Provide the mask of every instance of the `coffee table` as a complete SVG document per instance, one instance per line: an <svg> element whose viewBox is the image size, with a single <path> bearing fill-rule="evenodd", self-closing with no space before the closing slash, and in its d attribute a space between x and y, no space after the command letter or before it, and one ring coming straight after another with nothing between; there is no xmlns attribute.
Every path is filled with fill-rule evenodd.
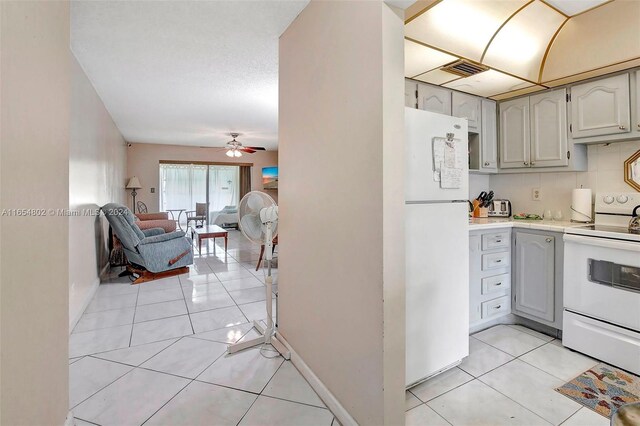
<svg viewBox="0 0 640 426"><path fill-rule="evenodd" d="M192 228L193 232L197 233L198 241L198 250L201 255L201 244L203 239L213 238L215 243L215 238L224 238L225 242L225 253L227 249L228 237L228 231L216 225L208 225L198 228Z"/></svg>

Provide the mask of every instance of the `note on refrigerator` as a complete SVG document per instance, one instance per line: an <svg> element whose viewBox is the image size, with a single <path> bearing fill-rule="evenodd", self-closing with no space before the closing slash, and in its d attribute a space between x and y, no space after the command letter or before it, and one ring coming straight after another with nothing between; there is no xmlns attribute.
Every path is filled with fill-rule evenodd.
<svg viewBox="0 0 640 426"><path fill-rule="evenodd" d="M440 137L434 137L432 146L433 168L433 180L437 182L441 182L441 188L452 189L459 188L461 184L462 172L465 167L467 159L466 146L457 139L448 139ZM443 169L447 168L446 177Z"/></svg>
<svg viewBox="0 0 640 426"><path fill-rule="evenodd" d="M443 166L451 168L456 168L456 163L457 165L456 158L457 158L456 145L454 141L446 141L444 147L444 157Z"/></svg>
<svg viewBox="0 0 640 426"><path fill-rule="evenodd" d="M459 168L455 168L447 167L443 165L440 172L440 187L444 189L456 189L461 187L463 174L463 169Z"/></svg>
<svg viewBox="0 0 640 426"><path fill-rule="evenodd" d="M432 149L433 164L432 166L434 173L434 181L440 181L440 169L442 164L445 160L445 151L446 139L437 137L433 138Z"/></svg>

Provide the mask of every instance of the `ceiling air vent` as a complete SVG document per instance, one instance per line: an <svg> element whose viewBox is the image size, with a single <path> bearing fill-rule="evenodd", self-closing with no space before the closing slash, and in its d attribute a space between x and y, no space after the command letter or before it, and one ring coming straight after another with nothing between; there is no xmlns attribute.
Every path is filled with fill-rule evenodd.
<svg viewBox="0 0 640 426"><path fill-rule="evenodd" d="M489 68L485 66L464 60L458 60L442 67L441 70L447 72L463 77L468 77L488 70Z"/></svg>

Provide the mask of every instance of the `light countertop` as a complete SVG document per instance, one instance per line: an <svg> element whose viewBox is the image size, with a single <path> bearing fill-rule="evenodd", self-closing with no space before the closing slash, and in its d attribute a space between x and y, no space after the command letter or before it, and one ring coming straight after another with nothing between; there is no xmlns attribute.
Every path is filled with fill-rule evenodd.
<svg viewBox="0 0 640 426"><path fill-rule="evenodd" d="M536 220L516 220L512 218L469 218L469 231L491 229L508 228L512 227L517 228L521 228L536 229L557 232L564 232L566 228L585 226L589 224L577 223L566 221Z"/></svg>

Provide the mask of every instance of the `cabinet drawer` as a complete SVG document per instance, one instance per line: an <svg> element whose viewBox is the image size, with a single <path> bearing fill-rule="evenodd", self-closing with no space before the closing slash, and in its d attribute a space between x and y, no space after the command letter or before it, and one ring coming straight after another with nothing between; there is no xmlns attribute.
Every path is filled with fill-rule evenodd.
<svg viewBox="0 0 640 426"><path fill-rule="evenodd" d="M484 319L489 318L500 315L506 314L510 312L510 299L508 295L497 298L482 303L482 318Z"/></svg>
<svg viewBox="0 0 640 426"><path fill-rule="evenodd" d="M482 250L485 250L509 247L510 243L509 236L509 232L495 232L497 233L486 234L482 235Z"/></svg>
<svg viewBox="0 0 640 426"><path fill-rule="evenodd" d="M482 294L489 294L504 291L510 287L510 273L503 274L484 278L481 280L482 290Z"/></svg>
<svg viewBox="0 0 640 426"><path fill-rule="evenodd" d="M503 252L484 254L482 256L482 270L488 270L507 267L510 265L510 260L511 254L508 250Z"/></svg>

